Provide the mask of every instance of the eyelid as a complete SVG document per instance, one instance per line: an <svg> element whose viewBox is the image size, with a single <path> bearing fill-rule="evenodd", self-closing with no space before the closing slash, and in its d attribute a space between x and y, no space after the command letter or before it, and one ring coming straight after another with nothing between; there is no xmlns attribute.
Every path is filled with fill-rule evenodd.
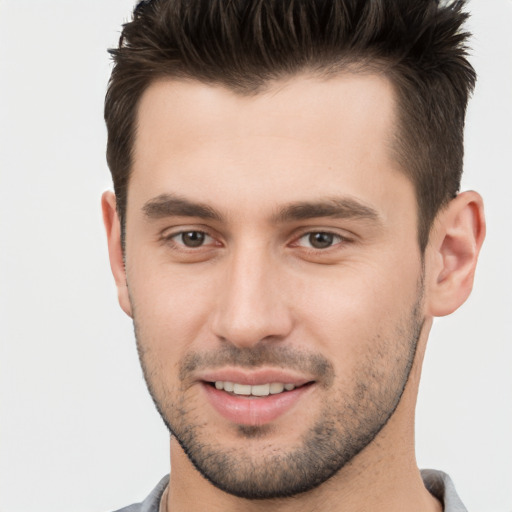
<svg viewBox="0 0 512 512"><path fill-rule="evenodd" d="M211 241L197 247L188 247L182 243L175 240L175 238L186 233L195 232L202 233L220 246L219 237L214 234L210 228L202 225L180 225L170 228L164 229L159 235L159 240L164 243L174 243L181 249L196 251L202 248L211 247L212 243Z"/></svg>
<svg viewBox="0 0 512 512"><path fill-rule="evenodd" d="M312 235L317 234L322 234L329 235L333 237L333 244L325 248L316 248L311 246L307 246L307 249L321 251L325 251L334 247L347 240L339 234L326 231L312 231L304 234L298 238L296 243L298 244L300 240L308 238Z"/></svg>
<svg viewBox="0 0 512 512"><path fill-rule="evenodd" d="M341 244L350 242L354 241L355 237L344 233L341 233L335 229L331 228L317 228L313 227L313 228L307 227L309 228L304 228L294 234L293 239L290 245L293 246L297 246L301 247L298 242L305 237L310 235L319 233L331 235L339 241L333 243L333 245L325 249L318 249L311 247L307 247L301 246L305 249L316 251L321 251L325 252Z"/></svg>
<svg viewBox="0 0 512 512"><path fill-rule="evenodd" d="M194 249L207 246L211 243L209 240L214 240L212 236L207 233L203 231L195 230L186 230L182 231L172 234L167 238L170 239L175 243L188 249ZM205 236L204 243L199 246L195 247L189 247L185 245L182 241L177 241L179 237L184 235L188 233L200 233Z"/></svg>
<svg viewBox="0 0 512 512"><path fill-rule="evenodd" d="M216 237L212 233L212 228L206 225L202 224L193 224L195 223L185 224L186 223L178 224L173 225L168 225L163 229L160 230L159 235L162 238L166 238L177 235L181 233L191 232L193 231L202 232L213 237Z"/></svg>

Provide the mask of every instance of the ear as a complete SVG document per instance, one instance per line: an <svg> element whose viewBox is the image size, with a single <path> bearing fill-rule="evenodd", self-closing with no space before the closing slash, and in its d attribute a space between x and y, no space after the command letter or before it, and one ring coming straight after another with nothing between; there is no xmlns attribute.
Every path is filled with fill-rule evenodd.
<svg viewBox="0 0 512 512"><path fill-rule="evenodd" d="M432 316L444 316L453 312L462 305L471 293L476 265L480 249L485 237L485 221L482 197L474 191L462 192L454 199L438 214L431 233L426 256L428 293L427 298L427 304L428 313Z"/></svg>
<svg viewBox="0 0 512 512"><path fill-rule="evenodd" d="M129 298L126 276L121 239L121 228L116 206L116 199L114 193L110 191L103 192L101 201L104 225L106 230L110 263L111 269L114 277L118 292L118 298L120 306L127 315L132 316L131 304Z"/></svg>

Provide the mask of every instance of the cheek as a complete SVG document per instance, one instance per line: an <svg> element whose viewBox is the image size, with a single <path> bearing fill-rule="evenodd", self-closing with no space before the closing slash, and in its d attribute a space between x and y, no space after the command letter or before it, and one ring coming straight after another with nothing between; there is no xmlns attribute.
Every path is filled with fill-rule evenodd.
<svg viewBox="0 0 512 512"><path fill-rule="evenodd" d="M161 353L171 351L177 355L183 355L190 347L196 339L201 338L208 325L208 316L215 302L211 287L202 272L189 266L186 271L170 266L149 266L140 268L152 269L146 272L128 273L128 280L132 305L134 310L134 315L140 334L140 340L145 344L151 344L151 348Z"/></svg>
<svg viewBox="0 0 512 512"><path fill-rule="evenodd" d="M327 357L334 357L344 368L381 345L389 346L400 342L397 338L398 334L409 321L411 313L418 298L420 274L416 268L404 268L402 272L398 272L378 266L367 265L341 268L323 279L312 281L303 287L301 307L296 316L303 319L299 321L306 330L305 337L313 337Z"/></svg>

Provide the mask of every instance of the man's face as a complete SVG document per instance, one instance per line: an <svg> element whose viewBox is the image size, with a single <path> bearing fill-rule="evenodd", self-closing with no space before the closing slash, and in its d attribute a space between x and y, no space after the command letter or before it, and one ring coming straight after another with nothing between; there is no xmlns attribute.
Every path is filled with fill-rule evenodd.
<svg viewBox="0 0 512 512"><path fill-rule="evenodd" d="M374 440L397 406L406 385L422 325L422 264L417 241L417 212L413 185L399 170L390 150L395 128L393 91L389 83L380 77L344 74L328 81L304 77L273 85L260 95L240 96L225 89L187 81L164 81L153 84L141 99L132 175L129 188L126 233L127 308L133 316L142 365L150 391L166 424L198 470L218 487L240 497L259 498L291 495L321 484Z"/></svg>

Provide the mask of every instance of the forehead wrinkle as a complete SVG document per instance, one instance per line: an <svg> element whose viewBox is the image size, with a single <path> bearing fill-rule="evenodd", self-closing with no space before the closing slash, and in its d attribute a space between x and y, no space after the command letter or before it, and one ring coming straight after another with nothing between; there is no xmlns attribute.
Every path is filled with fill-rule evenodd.
<svg viewBox="0 0 512 512"><path fill-rule="evenodd" d="M168 194L161 194L154 198L147 201L142 208L146 217L152 219L156 219L175 216L196 217L212 220L223 221L222 215L210 206L203 203L192 201L178 195L166 193Z"/></svg>

